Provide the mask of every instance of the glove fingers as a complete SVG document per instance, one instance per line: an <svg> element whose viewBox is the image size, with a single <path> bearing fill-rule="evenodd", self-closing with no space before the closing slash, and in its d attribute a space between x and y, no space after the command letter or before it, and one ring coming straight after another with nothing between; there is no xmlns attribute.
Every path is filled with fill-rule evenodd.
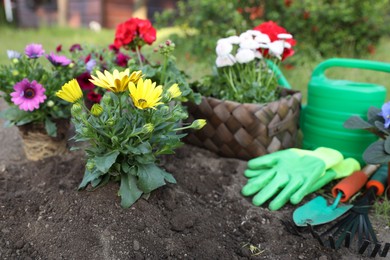
<svg viewBox="0 0 390 260"><path fill-rule="evenodd" d="M242 189L242 191L241 191L244 196L250 196L256 193L266 185L269 183L269 182L274 176L276 172L273 170L269 170L262 174L262 175L249 179L247 183Z"/></svg>
<svg viewBox="0 0 390 260"><path fill-rule="evenodd" d="M248 161L248 168L251 169L256 170L260 169L269 168L276 164L278 160L278 159L277 155L274 154L279 152L274 152L276 153L273 153L265 155L252 159Z"/></svg>
<svg viewBox="0 0 390 260"><path fill-rule="evenodd" d="M299 189L303 182L303 180L299 178L294 178L290 180L290 181L286 186L272 201L269 205L269 209L272 210L277 210L284 206L286 202L290 199L291 195Z"/></svg>
<svg viewBox="0 0 390 260"><path fill-rule="evenodd" d="M319 178L320 175L321 177L321 173L320 174L313 172L313 175L306 179L301 187L291 196L290 201L293 204L298 204L308 193L308 192L314 184ZM322 169L319 169L320 171L320 173Z"/></svg>
<svg viewBox="0 0 390 260"><path fill-rule="evenodd" d="M244 176L248 178L251 178L259 176L264 174L269 171L272 171L272 169L262 169L254 170L248 169L244 171Z"/></svg>
<svg viewBox="0 0 390 260"><path fill-rule="evenodd" d="M278 173L273 180L264 187L258 194L254 196L252 202L255 206L259 206L261 205L274 195L282 188L288 183L289 179L287 175L285 174L280 174Z"/></svg>
<svg viewBox="0 0 390 260"><path fill-rule="evenodd" d="M325 174L321 177L311 186L306 194L306 195L316 191L318 190L327 184L335 178L336 174L336 172L331 169L330 169L326 171Z"/></svg>

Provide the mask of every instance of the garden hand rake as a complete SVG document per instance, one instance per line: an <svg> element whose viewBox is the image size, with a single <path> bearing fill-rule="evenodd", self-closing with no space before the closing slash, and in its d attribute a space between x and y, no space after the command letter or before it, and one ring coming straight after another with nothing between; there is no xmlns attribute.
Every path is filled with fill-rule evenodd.
<svg viewBox="0 0 390 260"><path fill-rule="evenodd" d="M390 248L390 243L386 243L382 246L378 241L368 216L368 214L377 196L380 196L384 191L387 184L387 166L382 166L375 174L366 185L367 190L361 198L357 200L357 201L347 215L324 232L320 234L315 231L311 225L310 230L313 237L317 239L321 245L330 247L334 249L338 249L343 245L348 248L351 246L351 240L357 236L357 247L359 254L363 254L369 248L368 254L372 257L378 255L385 258Z"/></svg>

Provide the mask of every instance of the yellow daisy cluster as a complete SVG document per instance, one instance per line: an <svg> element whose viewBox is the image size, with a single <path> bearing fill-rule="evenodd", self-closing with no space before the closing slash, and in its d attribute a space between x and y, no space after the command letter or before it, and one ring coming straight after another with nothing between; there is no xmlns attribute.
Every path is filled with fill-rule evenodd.
<svg viewBox="0 0 390 260"><path fill-rule="evenodd" d="M115 69L112 74L106 70L104 73L97 71L96 76L92 76L91 82L95 85L116 93L124 92L128 89L130 93L129 94L133 102L134 106L139 109L154 108L163 102L161 102L163 89L161 85L156 86L156 82L152 82L150 79L142 80L142 71L135 71L130 74L129 69L124 70L122 73ZM82 92L77 80L74 79L62 86L62 89L55 94L59 97L69 102L74 103L82 98ZM177 84L173 84L167 91L169 97L174 98L178 97L182 94Z"/></svg>

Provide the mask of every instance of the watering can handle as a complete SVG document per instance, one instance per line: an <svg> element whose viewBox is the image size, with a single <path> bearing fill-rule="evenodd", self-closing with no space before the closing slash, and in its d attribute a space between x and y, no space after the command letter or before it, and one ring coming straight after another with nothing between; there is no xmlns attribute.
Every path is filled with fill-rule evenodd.
<svg viewBox="0 0 390 260"><path fill-rule="evenodd" d="M291 86L287 80L284 76L279 68L276 64L269 60L266 60L267 64L277 76L278 82L279 85L285 87L283 88L291 89Z"/></svg>
<svg viewBox="0 0 390 260"><path fill-rule="evenodd" d="M362 69L368 70L372 70L386 72L390 72L390 63L366 60L355 59L337 58L333 58L325 61L321 63L313 70L312 77L325 77L324 73L328 69L334 67L342 67Z"/></svg>

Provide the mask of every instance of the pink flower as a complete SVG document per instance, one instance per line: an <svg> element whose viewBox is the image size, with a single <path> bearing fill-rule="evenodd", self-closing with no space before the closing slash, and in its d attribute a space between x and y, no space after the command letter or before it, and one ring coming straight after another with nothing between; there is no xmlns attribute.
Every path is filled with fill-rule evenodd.
<svg viewBox="0 0 390 260"><path fill-rule="evenodd" d="M71 62L72 61L65 56L61 55L57 55L53 53L50 53L50 55L46 55L47 59L51 62L53 66L66 66L70 64Z"/></svg>
<svg viewBox="0 0 390 260"><path fill-rule="evenodd" d="M15 105L19 106L19 109L26 111L32 111L39 108L39 104L44 102L46 99L46 95L44 94L46 90L42 86L42 85L38 83L34 80L30 83L28 79L26 78L21 81L17 83L13 87L15 91L10 94L12 96L11 100Z"/></svg>
<svg viewBox="0 0 390 260"><path fill-rule="evenodd" d="M37 44L34 43L27 45L25 49L25 54L31 59L35 59L41 57L45 52L41 44Z"/></svg>

